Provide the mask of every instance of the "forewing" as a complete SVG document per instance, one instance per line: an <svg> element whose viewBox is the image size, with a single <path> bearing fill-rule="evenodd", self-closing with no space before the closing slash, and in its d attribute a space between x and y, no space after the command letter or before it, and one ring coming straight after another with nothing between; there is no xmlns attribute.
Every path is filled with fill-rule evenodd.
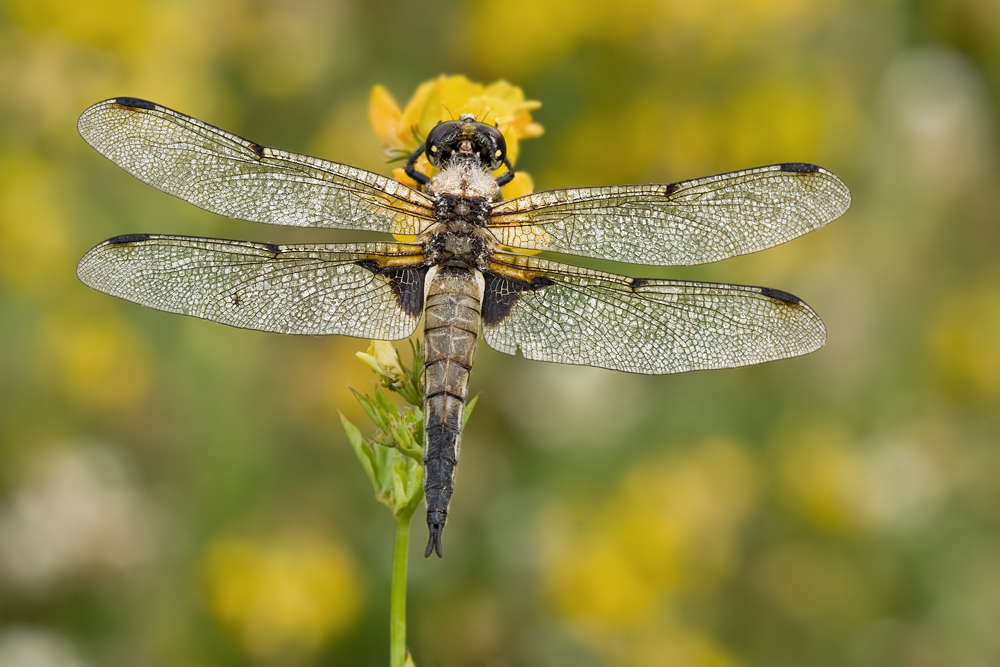
<svg viewBox="0 0 1000 667"><path fill-rule="evenodd" d="M411 235L419 234L433 217L432 204L424 195L401 184L368 171L315 158L264 147L183 114L146 101L132 98L117 98L101 102L85 110L78 122L79 132L88 143L119 166L146 183L207 210L234 218L280 225L366 230Z"/></svg>
<svg viewBox="0 0 1000 667"><path fill-rule="evenodd" d="M502 202L493 207L489 225L500 244L517 248L543 250L635 263L662 265L687 265L711 262L772 247L827 224L844 213L850 205L850 193L841 180L827 170L811 164L786 163L727 173L666 185L638 185L545 191Z"/></svg>
<svg viewBox="0 0 1000 667"><path fill-rule="evenodd" d="M534 257L496 253L487 273L483 313L484 338L493 349L510 354L520 351L527 359L593 366L636 373L655 374L742 366L804 354L818 349L825 343L825 329L817 314L797 297L775 289L737 285L634 278L587 270Z"/></svg>
<svg viewBox="0 0 1000 667"><path fill-rule="evenodd" d="M288 334L334 334L394 341L408 336L414 331L422 311L424 268L420 266L420 246L400 244L277 245L192 237L135 234L112 238L89 251L78 264L79 279L94 289L160 310L194 316L237 327Z"/></svg>

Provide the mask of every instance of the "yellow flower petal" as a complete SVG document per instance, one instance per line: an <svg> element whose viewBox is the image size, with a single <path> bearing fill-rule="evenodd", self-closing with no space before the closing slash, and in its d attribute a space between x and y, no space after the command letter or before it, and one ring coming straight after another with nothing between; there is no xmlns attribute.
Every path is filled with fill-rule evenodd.
<svg viewBox="0 0 1000 667"><path fill-rule="evenodd" d="M512 199L532 193L534 184L531 176L525 172L516 172L512 181L501 189L505 199Z"/></svg>
<svg viewBox="0 0 1000 667"><path fill-rule="evenodd" d="M423 137L433 124L427 125L424 120L424 114L427 107L432 104L431 99L435 94L436 82L432 80L421 84L403 111L401 120L402 126L396 130L400 137L412 151L419 145L419 141L412 130L416 129Z"/></svg>
<svg viewBox="0 0 1000 667"><path fill-rule="evenodd" d="M404 168L400 167L392 169L393 179L403 184L415 189L419 187L416 181L410 178L405 172ZM428 175L433 171L426 159L422 158L416 164L417 170Z"/></svg>
<svg viewBox="0 0 1000 667"><path fill-rule="evenodd" d="M395 149L403 149L403 144L393 130L399 126L402 113L392 95L384 86L376 85L371 91L369 103L369 119L378 139L384 146Z"/></svg>

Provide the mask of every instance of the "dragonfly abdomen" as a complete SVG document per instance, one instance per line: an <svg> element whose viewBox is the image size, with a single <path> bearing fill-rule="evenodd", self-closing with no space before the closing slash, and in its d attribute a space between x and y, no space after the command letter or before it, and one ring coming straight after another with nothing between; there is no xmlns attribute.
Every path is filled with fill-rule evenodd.
<svg viewBox="0 0 1000 667"><path fill-rule="evenodd" d="M469 375L475 354L484 284L482 275L477 271L463 267L441 266L430 278L425 307L425 464L424 479L429 537L425 557L434 552L442 556L442 536L452 492L459 453L463 414L467 396Z"/></svg>

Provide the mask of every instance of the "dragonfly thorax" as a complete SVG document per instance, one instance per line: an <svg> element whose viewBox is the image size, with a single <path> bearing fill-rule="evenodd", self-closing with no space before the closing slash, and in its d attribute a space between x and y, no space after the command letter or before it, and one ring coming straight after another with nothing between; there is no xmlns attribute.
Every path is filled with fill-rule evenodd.
<svg viewBox="0 0 1000 667"><path fill-rule="evenodd" d="M486 204L498 201L502 198L500 188L490 170L477 161L462 161L449 164L435 175L426 186L426 193L439 202L446 198L453 200L478 200ZM452 212L447 212L448 217L465 217ZM439 217L442 213L436 209L436 213Z"/></svg>
<svg viewBox="0 0 1000 667"><path fill-rule="evenodd" d="M482 268L486 265L489 254L495 249L484 228L464 220L451 220L435 224L423 243L428 264L433 265L444 264L465 266L471 268Z"/></svg>

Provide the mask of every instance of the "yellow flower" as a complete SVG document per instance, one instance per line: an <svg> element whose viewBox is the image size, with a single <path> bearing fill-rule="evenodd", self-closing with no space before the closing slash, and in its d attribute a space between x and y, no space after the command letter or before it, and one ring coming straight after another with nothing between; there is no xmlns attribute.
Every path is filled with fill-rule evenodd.
<svg viewBox="0 0 1000 667"><path fill-rule="evenodd" d="M369 119L388 156L394 158L410 155L419 147L429 131L440 121L458 118L459 114L471 114L481 121L495 124L504 135L507 146L507 157L513 165L518 157L520 140L538 137L543 133L543 128L532 120L531 111L540 107L540 101L525 100L523 90L502 80L487 85L471 82L463 75L443 76L421 83L403 111L385 87L378 85L372 89L369 106ZM517 171L512 182L503 188L505 199L531 193L533 185L529 175ZM394 179L415 188L416 183L406 175L403 168L395 168L393 174ZM429 176L434 172L424 155L416 163L417 170Z"/></svg>
<svg viewBox="0 0 1000 667"><path fill-rule="evenodd" d="M365 364L374 372L384 379L386 386L393 386L405 381L405 375L400 362L398 353L391 343L385 341L373 340L367 352L357 352L356 357Z"/></svg>

